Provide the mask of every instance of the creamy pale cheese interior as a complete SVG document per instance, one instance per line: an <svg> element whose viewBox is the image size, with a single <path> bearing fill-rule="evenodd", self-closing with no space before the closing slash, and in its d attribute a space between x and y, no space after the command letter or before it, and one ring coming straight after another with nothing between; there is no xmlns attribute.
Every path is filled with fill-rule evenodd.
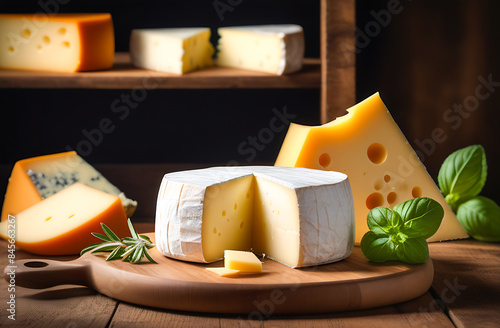
<svg viewBox="0 0 500 328"><path fill-rule="evenodd" d="M301 27L297 25L263 25L259 26L244 26L219 28L218 32L221 37L218 42L217 65L266 72L279 75L294 72L301 69L304 52L304 45L303 32Z"/></svg>
<svg viewBox="0 0 500 328"><path fill-rule="evenodd" d="M130 42L130 50L132 61L135 66L154 70L181 74L193 71L199 69L212 66L212 57L214 50L210 42L210 37L211 33L209 28L167 28L163 29L137 29L132 31Z"/></svg>
<svg viewBox="0 0 500 328"><path fill-rule="evenodd" d="M203 211L202 236L202 246L204 258L209 262L220 258L224 251L228 249L250 249L252 245L252 223L254 192L253 194L254 182L253 176L247 176L220 184L208 187L205 196Z"/></svg>

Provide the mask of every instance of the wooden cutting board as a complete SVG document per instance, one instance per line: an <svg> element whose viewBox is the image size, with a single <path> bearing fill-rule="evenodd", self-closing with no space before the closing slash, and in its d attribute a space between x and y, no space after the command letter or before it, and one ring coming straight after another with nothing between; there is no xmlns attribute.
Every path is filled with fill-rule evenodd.
<svg viewBox="0 0 500 328"><path fill-rule="evenodd" d="M331 264L299 269L292 269L274 261L265 259L263 265L263 274L245 275L235 278L223 278L204 269L208 267L223 267L223 261L209 264L190 263L166 258L155 248L149 252L158 264L146 262L132 264L119 261L106 262L105 257L87 253L74 261L34 260L16 260L16 285L31 288L46 288L57 285L73 284L86 286L112 298L140 305L175 310L220 313L238 313L257 318L267 317L272 314L307 314L364 309L402 302L418 297L428 291L433 279L433 266L430 258L426 263L418 265L409 265L398 262L379 264L367 261L359 247L355 247L351 256L345 260ZM147 233L151 237L154 241L154 233ZM5 278L8 279L6 267Z"/></svg>

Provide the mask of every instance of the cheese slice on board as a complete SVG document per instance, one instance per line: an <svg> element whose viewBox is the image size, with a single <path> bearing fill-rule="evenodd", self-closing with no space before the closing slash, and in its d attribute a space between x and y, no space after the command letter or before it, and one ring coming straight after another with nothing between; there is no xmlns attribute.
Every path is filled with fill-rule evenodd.
<svg viewBox="0 0 500 328"><path fill-rule="evenodd" d="M298 25L288 24L282 25L264 25L225 27L217 29L220 36L218 43L217 65L221 66L238 68L266 72L279 75L295 72L301 70L304 54L304 36L302 27Z"/></svg>
<svg viewBox="0 0 500 328"><path fill-rule="evenodd" d="M237 270L228 269L224 267L207 267L206 270L214 273L222 277L234 277L239 276L240 272L241 271Z"/></svg>
<svg viewBox="0 0 500 328"><path fill-rule="evenodd" d="M130 51L132 62L135 66L148 69L179 74L184 74L199 69L212 66L213 62L212 57L214 53L214 49L210 41L210 37L211 33L209 28L173 28L151 29L136 29L132 31L130 41Z"/></svg>
<svg viewBox="0 0 500 328"><path fill-rule="evenodd" d="M439 241L469 237L446 202L437 186L395 122L377 93L347 110L347 114L321 126L313 127L291 124L275 164L277 166L294 166L343 172L348 175L353 193L356 218L356 243L360 242L364 234L369 230L367 226L367 214L373 207L382 206L391 208L397 204L410 199L423 196L433 198L443 206L445 215L438 231L427 241Z"/></svg>
<svg viewBox="0 0 500 328"><path fill-rule="evenodd" d="M259 166L243 167L220 167L171 173L165 175L160 186L157 203L155 229L157 247L163 255L182 260L205 263L222 259L226 249L247 251L252 248L257 253L264 253L270 258L292 267L301 267L333 262L348 257L352 250L354 241L354 216L351 189L346 175L335 172L327 172L302 168L286 168Z"/></svg>
<svg viewBox="0 0 500 328"><path fill-rule="evenodd" d="M60 14L48 15L26 14L0 14L0 69L35 70L66 72L100 70L112 68L114 59L114 30L111 15L107 13L98 14Z"/></svg>
<svg viewBox="0 0 500 328"><path fill-rule="evenodd" d="M241 272L251 273L254 272L262 272L262 262L258 259L254 253L245 251L224 250L224 264L225 268L232 270L237 270Z"/></svg>
<svg viewBox="0 0 500 328"><path fill-rule="evenodd" d="M88 163L74 151L47 155L25 159L16 162L12 171L7 188L2 209L1 221L6 220L9 214L15 215L72 184L78 182L94 188L119 197L123 204L127 217L131 217L137 206L137 202L126 197L125 194L107 180L104 176Z"/></svg>
<svg viewBox="0 0 500 328"><path fill-rule="evenodd" d="M0 222L0 236L5 239L11 238L11 234L15 233L15 244L22 249L34 254L47 255L64 255L79 254L82 249L91 244L100 241L91 235L91 232L98 232L102 231L100 223L104 223L121 238L129 236L127 219L119 198L115 196L78 183L76 183L49 197L16 215L14 227L8 220Z"/></svg>

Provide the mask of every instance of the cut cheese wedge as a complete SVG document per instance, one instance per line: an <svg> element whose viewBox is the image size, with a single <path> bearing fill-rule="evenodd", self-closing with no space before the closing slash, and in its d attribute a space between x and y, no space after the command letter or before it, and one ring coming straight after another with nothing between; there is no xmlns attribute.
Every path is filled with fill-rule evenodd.
<svg viewBox="0 0 500 328"><path fill-rule="evenodd" d="M288 24L281 25L264 25L225 27L217 29L220 36L218 44L217 65L265 72L280 75L295 72L301 70L304 54L304 36L302 27L298 25Z"/></svg>
<svg viewBox="0 0 500 328"><path fill-rule="evenodd" d="M99 223L104 223L121 238L129 236L127 219L119 198L115 196L78 183L75 183L50 197L17 214L14 226L7 220L0 222L0 237L7 239L11 238L11 233L15 233L15 244L22 249L34 254L49 255L62 255L79 254L82 249L89 245L98 241L91 233L103 231Z"/></svg>
<svg viewBox="0 0 500 328"><path fill-rule="evenodd" d="M112 184L99 172L82 158L73 151L54 154L30 158L16 162L12 171L7 188L3 204L1 220L6 220L8 215L15 215L72 184L78 182L113 195L119 196L122 201L127 217L131 217L137 206L137 202L133 200L126 198L125 194Z"/></svg>
<svg viewBox="0 0 500 328"><path fill-rule="evenodd" d="M130 41L130 51L132 62L135 66L153 70L181 74L208 67L213 65L212 57L214 53L214 49L210 41L210 28L174 28L152 29L136 29L132 31Z"/></svg>
<svg viewBox="0 0 500 328"><path fill-rule="evenodd" d="M224 250L224 265L226 269L235 270L244 273L257 273L262 272L262 263L253 252L248 252L244 251Z"/></svg>
<svg viewBox="0 0 500 328"><path fill-rule="evenodd" d="M205 263L223 259L224 250L254 250L291 267L301 267L333 262L343 259L351 253L354 241L354 216L351 190L347 176L341 173L297 168L286 168L259 166L244 167L220 167L171 173L164 175L158 194L155 228L156 242L158 249L163 255L182 260Z"/></svg>
<svg viewBox="0 0 500 328"><path fill-rule="evenodd" d="M67 72L98 70L111 68L114 60L114 33L112 19L110 14L104 13L102 14L61 14L47 15L25 14L0 14L0 68L5 69L36 70Z"/></svg>
<svg viewBox="0 0 500 328"><path fill-rule="evenodd" d="M222 277L235 277L239 276L240 272L239 270L234 270L228 269L224 267L208 267L205 269L216 274Z"/></svg>
<svg viewBox="0 0 500 328"><path fill-rule="evenodd" d="M438 232L427 241L438 241L469 237L446 202L437 186L395 122L377 93L347 110L347 114L325 125L313 127L291 124L275 164L277 166L294 166L343 172L349 176L353 194L356 217L356 242L359 243L364 234L368 231L367 222L367 214L373 207L382 206L391 208L397 204L410 199L423 196L433 198L444 207L445 215Z"/></svg>

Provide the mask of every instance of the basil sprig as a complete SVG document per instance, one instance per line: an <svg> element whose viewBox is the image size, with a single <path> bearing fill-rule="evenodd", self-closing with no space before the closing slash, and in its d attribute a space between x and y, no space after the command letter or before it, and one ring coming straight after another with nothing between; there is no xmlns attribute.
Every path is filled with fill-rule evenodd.
<svg viewBox="0 0 500 328"><path fill-rule="evenodd" d="M479 195L485 184L487 173L487 166L486 157L484 149L481 145L473 145L454 152L445 159L440 169L438 177L438 184L448 204L457 215L457 219L470 236L478 240L495 242L500 241L500 208L493 200Z"/></svg>
<svg viewBox="0 0 500 328"><path fill-rule="evenodd" d="M429 255L426 239L435 234L439 227L444 215L444 211L441 205L436 201L430 198L424 197L419 197L404 202L397 205L392 209L384 207L376 207L369 212L367 219L368 226L370 231L365 234L361 241L361 249L364 255L370 260L376 262L384 262L390 260L397 260L412 264L425 262Z"/></svg>

